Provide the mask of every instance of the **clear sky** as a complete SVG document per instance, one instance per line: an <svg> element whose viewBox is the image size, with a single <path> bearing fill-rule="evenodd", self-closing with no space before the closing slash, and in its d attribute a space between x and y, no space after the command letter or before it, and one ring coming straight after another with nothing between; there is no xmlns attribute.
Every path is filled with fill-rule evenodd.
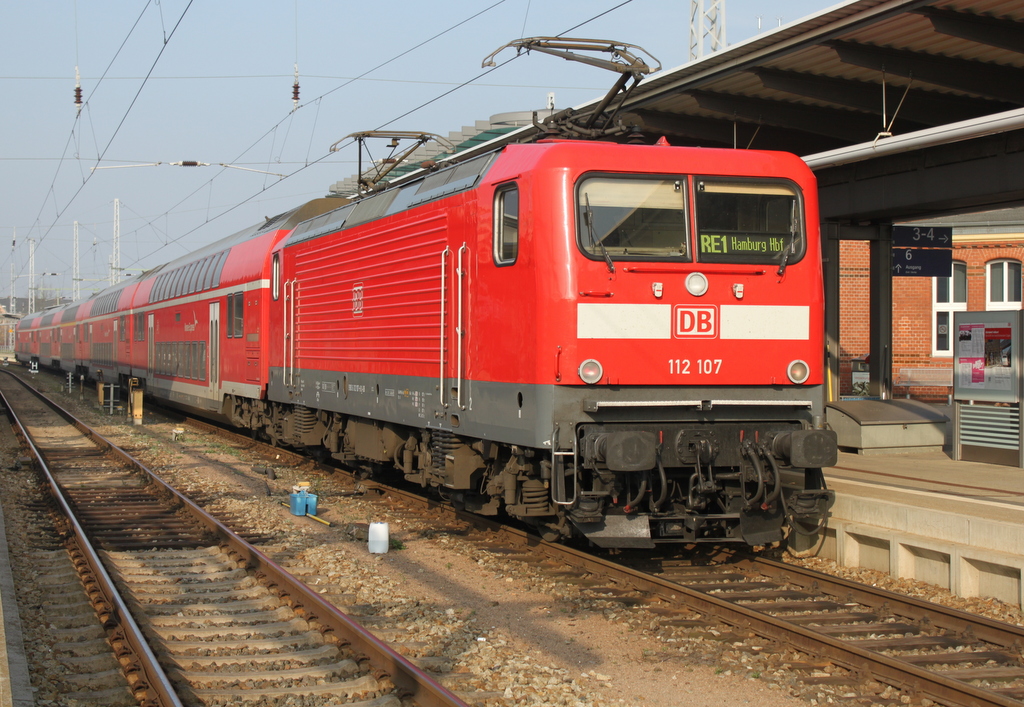
<svg viewBox="0 0 1024 707"><path fill-rule="evenodd" d="M82 296L106 285L113 234L114 199L120 202L121 266L131 276L316 197L357 170L354 146L329 154L330 145L352 132L382 128L446 134L498 113L543 108L551 91L559 109L602 96L616 79L610 72L537 53L516 58L512 48L500 53L495 71L480 68L485 56L516 38L558 35L606 39L638 45L670 69L687 62L690 3L685 0L481 0L354 2L349 0L37 0L0 3L0 81L5 97L0 110L0 302L6 305L13 261L17 296L27 295L29 239L36 240L36 297L72 294L73 222L78 221ZM828 0L727 0L726 33L729 45L769 31L836 4ZM73 103L77 64L85 103L79 116ZM293 111L292 86L297 62L301 89L299 108ZM182 159L210 163L207 167L171 166ZM159 166L112 167L160 162Z"/></svg>

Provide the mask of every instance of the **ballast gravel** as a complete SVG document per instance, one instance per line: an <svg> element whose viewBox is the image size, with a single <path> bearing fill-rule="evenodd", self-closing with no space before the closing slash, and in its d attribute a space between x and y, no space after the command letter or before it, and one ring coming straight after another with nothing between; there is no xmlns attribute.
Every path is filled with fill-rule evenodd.
<svg viewBox="0 0 1024 707"><path fill-rule="evenodd" d="M142 429L105 415L74 396L61 400L116 443L125 446L184 493L210 498L209 509L232 517L232 525L273 539L266 550L375 631L396 643L410 658L429 658L432 667L454 675L448 686L466 700L489 706L510 705L594 706L783 707L848 703L857 696L842 685L803 684L787 666L810 659L722 627L698 631L667 626L653 611L609 598L594 598L579 587L545 575L542 568L481 550L454 532L432 527L414 515L386 509L382 503L351 494L351 485L268 461L200 433L172 434L176 425L148 415ZM989 599L961 599L933 586L811 558L793 562L1020 625L1021 611ZM332 525L291 515L286 505L292 485L308 480L319 497L318 515ZM369 522L388 522L391 542L387 554L370 554L365 531ZM874 685L871 697L856 704L923 704L882 685ZM9 474L0 477L0 493L8 483L25 483L24 478ZM20 453L6 439L4 452L8 463ZM815 676L829 678L841 672L824 665ZM33 661L45 659L38 648L30 650Z"/></svg>

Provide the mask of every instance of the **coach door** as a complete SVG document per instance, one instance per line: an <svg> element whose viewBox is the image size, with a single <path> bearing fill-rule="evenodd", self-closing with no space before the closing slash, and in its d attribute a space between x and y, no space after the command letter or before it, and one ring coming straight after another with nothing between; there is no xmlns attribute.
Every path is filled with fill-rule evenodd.
<svg viewBox="0 0 1024 707"><path fill-rule="evenodd" d="M147 314L147 378L154 379L156 366L154 320L154 313L151 312Z"/></svg>
<svg viewBox="0 0 1024 707"><path fill-rule="evenodd" d="M212 395L216 396L219 386L219 346L220 336L219 301L215 301L210 303L209 315L210 319L209 324L209 339L208 346L209 374L208 378L209 384L209 390Z"/></svg>

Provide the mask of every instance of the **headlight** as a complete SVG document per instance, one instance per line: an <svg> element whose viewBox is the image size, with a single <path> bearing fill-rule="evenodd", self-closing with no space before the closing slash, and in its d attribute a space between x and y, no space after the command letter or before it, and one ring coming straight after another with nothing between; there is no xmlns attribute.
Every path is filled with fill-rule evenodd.
<svg viewBox="0 0 1024 707"><path fill-rule="evenodd" d="M586 383L591 385L600 381L603 376L603 369L600 363L593 359L589 359L580 364L578 371L579 377Z"/></svg>
<svg viewBox="0 0 1024 707"><path fill-rule="evenodd" d="M686 289L691 295L697 297L702 296L708 291L708 282L707 278L703 273L697 272L692 272L686 277L685 284Z"/></svg>
<svg viewBox="0 0 1024 707"><path fill-rule="evenodd" d="M802 384L808 379L810 372L808 364L801 360L794 360L789 365L787 369L787 376L794 384Z"/></svg>

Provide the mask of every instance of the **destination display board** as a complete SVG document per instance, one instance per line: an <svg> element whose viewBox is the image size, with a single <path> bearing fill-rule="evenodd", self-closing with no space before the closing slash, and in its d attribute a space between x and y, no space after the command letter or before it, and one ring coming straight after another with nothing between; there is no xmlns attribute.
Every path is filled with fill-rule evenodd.
<svg viewBox="0 0 1024 707"><path fill-rule="evenodd" d="M788 234L744 233L701 233L698 238L699 255L702 262L736 263L768 263L779 262L783 253L792 242L792 236Z"/></svg>

